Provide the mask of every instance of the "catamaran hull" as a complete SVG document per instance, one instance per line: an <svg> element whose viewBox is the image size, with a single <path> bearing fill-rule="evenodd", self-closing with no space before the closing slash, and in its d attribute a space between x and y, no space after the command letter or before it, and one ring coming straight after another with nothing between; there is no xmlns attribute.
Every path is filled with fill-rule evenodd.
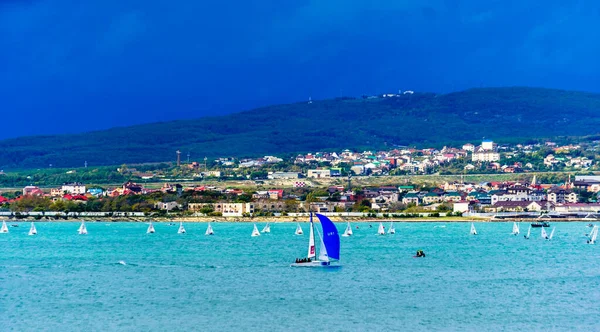
<svg viewBox="0 0 600 332"><path fill-rule="evenodd" d="M339 265L331 265L331 262L327 261L310 261L312 262L298 263L294 263L289 266L293 267L339 267Z"/></svg>

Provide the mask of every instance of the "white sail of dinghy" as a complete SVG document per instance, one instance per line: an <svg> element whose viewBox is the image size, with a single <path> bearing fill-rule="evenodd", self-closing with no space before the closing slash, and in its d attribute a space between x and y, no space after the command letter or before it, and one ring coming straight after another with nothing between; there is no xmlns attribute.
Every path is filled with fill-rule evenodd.
<svg viewBox="0 0 600 332"><path fill-rule="evenodd" d="M385 229L382 223L379 223L378 231L378 235L385 235Z"/></svg>
<svg viewBox="0 0 600 332"><path fill-rule="evenodd" d="M474 223L471 223L470 234L472 235L476 235L478 234L474 225Z"/></svg>
<svg viewBox="0 0 600 332"><path fill-rule="evenodd" d="M257 227L255 223L254 226L251 236L254 237L260 236L260 232L259 232Z"/></svg>
<svg viewBox="0 0 600 332"><path fill-rule="evenodd" d="M205 235L214 235L214 232L210 222L209 222L206 230Z"/></svg>
<svg viewBox="0 0 600 332"><path fill-rule="evenodd" d="M395 234L395 229L394 224L395 223L391 222L390 227L388 230L388 234Z"/></svg>
<svg viewBox="0 0 600 332"><path fill-rule="evenodd" d="M598 233L598 226L593 226L592 230L589 235L589 238L587 242L590 244L595 244L596 242L597 237Z"/></svg>
<svg viewBox="0 0 600 332"><path fill-rule="evenodd" d="M517 235L520 233L519 226L516 221L515 223L514 221L513 225L512 234L516 236Z"/></svg>
<svg viewBox="0 0 600 332"><path fill-rule="evenodd" d="M553 236L555 232L556 227L554 227L551 232L548 238L548 240L552 240Z"/></svg>
<svg viewBox="0 0 600 332"><path fill-rule="evenodd" d="M297 226L295 231L295 235L303 235L303 231L299 223L297 223Z"/></svg>
<svg viewBox="0 0 600 332"><path fill-rule="evenodd" d="M261 232L264 233L269 233L271 232L270 223L267 223Z"/></svg>
<svg viewBox="0 0 600 332"><path fill-rule="evenodd" d="M546 232L544 227L541 227L541 237L544 239L548 239L548 236Z"/></svg>
<svg viewBox="0 0 600 332"><path fill-rule="evenodd" d="M37 230L33 222L32 221L28 235L30 236L35 235L37 234Z"/></svg>
<svg viewBox="0 0 600 332"><path fill-rule="evenodd" d="M87 228L86 227L85 222L82 222L78 230L78 234L80 235L84 235L88 234Z"/></svg>
<svg viewBox="0 0 600 332"><path fill-rule="evenodd" d="M152 222L150 222L149 227L148 225L147 232L148 234L152 234L155 233L155 229Z"/></svg>
<svg viewBox="0 0 600 332"><path fill-rule="evenodd" d="M353 235L352 229L350 223L348 222L347 221L347 225L345 230L343 234L341 235L344 237L349 237Z"/></svg>
<svg viewBox="0 0 600 332"><path fill-rule="evenodd" d="M186 231L182 223L181 221L178 229L178 234L182 234L186 233Z"/></svg>
<svg viewBox="0 0 600 332"><path fill-rule="evenodd" d="M9 233L9 231L7 225L5 221L4 222L3 220L2 225L0 229L0 233Z"/></svg>

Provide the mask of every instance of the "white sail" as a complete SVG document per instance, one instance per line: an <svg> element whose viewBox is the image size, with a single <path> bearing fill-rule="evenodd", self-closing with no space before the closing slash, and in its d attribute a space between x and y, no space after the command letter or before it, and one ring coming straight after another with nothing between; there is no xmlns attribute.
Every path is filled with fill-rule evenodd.
<svg viewBox="0 0 600 332"><path fill-rule="evenodd" d="M588 242L588 243L593 244L595 244L597 238L598 232L598 226L593 226L592 231L590 233L590 238Z"/></svg>
<svg viewBox="0 0 600 332"><path fill-rule="evenodd" d="M352 229L350 224L351 223L347 222L347 226L343 234L341 235L344 237L348 237L353 235Z"/></svg>
<svg viewBox="0 0 600 332"><path fill-rule="evenodd" d="M2 225L0 229L0 233L9 233L9 231L5 221L4 222L3 220Z"/></svg>
<svg viewBox="0 0 600 332"><path fill-rule="evenodd" d="M78 234L80 235L84 235L88 234L87 227L86 229L85 222L82 222L78 230Z"/></svg>
<svg viewBox="0 0 600 332"><path fill-rule="evenodd" d="M303 231L299 223L297 223L296 232L295 230L295 235L303 235Z"/></svg>
<svg viewBox="0 0 600 332"><path fill-rule="evenodd" d="M314 228L313 222L312 219L312 214L311 216L310 225L309 236L309 240L308 253L307 258L312 258L316 257Z"/></svg>
<svg viewBox="0 0 600 332"><path fill-rule="evenodd" d="M395 234L395 231L394 224L392 221L390 227L388 230L388 234Z"/></svg>
<svg viewBox="0 0 600 332"><path fill-rule="evenodd" d="M38 234L37 233L36 227L35 226L33 222L32 221L31 226L28 234L29 236L34 235Z"/></svg>
<svg viewBox="0 0 600 332"><path fill-rule="evenodd" d="M470 233L472 235L477 235L477 232L475 227L473 222L472 224L471 222L471 226Z"/></svg>
<svg viewBox="0 0 600 332"><path fill-rule="evenodd" d="M319 233L320 241L321 239L319 254L319 260L327 262L329 259L327 252L327 250L322 238L321 237Z"/></svg>
<svg viewBox="0 0 600 332"><path fill-rule="evenodd" d="M555 227L554 227L551 232L548 238L548 240L552 240L555 230Z"/></svg>
<svg viewBox="0 0 600 332"><path fill-rule="evenodd" d="M541 236L542 238L547 239L548 237L544 227L541 227Z"/></svg>
<svg viewBox="0 0 600 332"><path fill-rule="evenodd" d="M385 229L382 223L379 223L378 231L378 235L384 235L385 233Z"/></svg>
<svg viewBox="0 0 600 332"><path fill-rule="evenodd" d="M261 232L264 233L270 233L270 223L267 223Z"/></svg>
<svg viewBox="0 0 600 332"><path fill-rule="evenodd" d="M151 221L147 229L147 233L150 234L155 233L155 230L152 222Z"/></svg>
<svg viewBox="0 0 600 332"><path fill-rule="evenodd" d="M514 235L518 235L520 232L518 224L515 221L513 224L512 234Z"/></svg>
<svg viewBox="0 0 600 332"><path fill-rule="evenodd" d="M253 237L260 236L260 232L259 232L257 227L255 223L254 226L253 231L251 235Z"/></svg>
<svg viewBox="0 0 600 332"><path fill-rule="evenodd" d="M214 232L210 223L209 222L206 230L205 235L214 235Z"/></svg>
<svg viewBox="0 0 600 332"><path fill-rule="evenodd" d="M527 236L526 234L526 239L529 239L530 238L531 228L531 224L528 229Z"/></svg>
<svg viewBox="0 0 600 332"><path fill-rule="evenodd" d="M181 221L179 226L178 233L178 234L182 234L186 233L186 231Z"/></svg>

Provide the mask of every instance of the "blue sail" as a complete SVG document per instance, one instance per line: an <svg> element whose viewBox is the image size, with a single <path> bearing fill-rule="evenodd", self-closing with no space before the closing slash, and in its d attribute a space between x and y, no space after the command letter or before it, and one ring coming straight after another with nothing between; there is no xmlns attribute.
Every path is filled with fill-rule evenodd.
<svg viewBox="0 0 600 332"><path fill-rule="evenodd" d="M333 222L327 217L321 214L316 214L321 224L323 233L323 243L325 246L327 252L327 256L332 259L339 260L340 254L340 239L337 228Z"/></svg>

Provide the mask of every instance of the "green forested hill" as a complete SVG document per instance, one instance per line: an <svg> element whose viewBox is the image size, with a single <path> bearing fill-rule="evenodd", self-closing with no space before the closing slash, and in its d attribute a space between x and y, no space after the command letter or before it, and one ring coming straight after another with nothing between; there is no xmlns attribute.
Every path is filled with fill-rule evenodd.
<svg viewBox="0 0 600 332"><path fill-rule="evenodd" d="M125 127L73 135L25 137L0 141L0 167L43 167L52 164L58 167L82 166L85 160L91 165L109 165L174 160L176 150L181 150L184 157L190 151L194 159L221 156L234 156L238 157L347 148L389 148L395 145L435 145L479 140L484 137L500 141L512 138L529 138L596 134L600 132L600 94L533 88L516 87L475 89L441 95L422 93L389 98L348 98L270 106L223 116Z"/></svg>

